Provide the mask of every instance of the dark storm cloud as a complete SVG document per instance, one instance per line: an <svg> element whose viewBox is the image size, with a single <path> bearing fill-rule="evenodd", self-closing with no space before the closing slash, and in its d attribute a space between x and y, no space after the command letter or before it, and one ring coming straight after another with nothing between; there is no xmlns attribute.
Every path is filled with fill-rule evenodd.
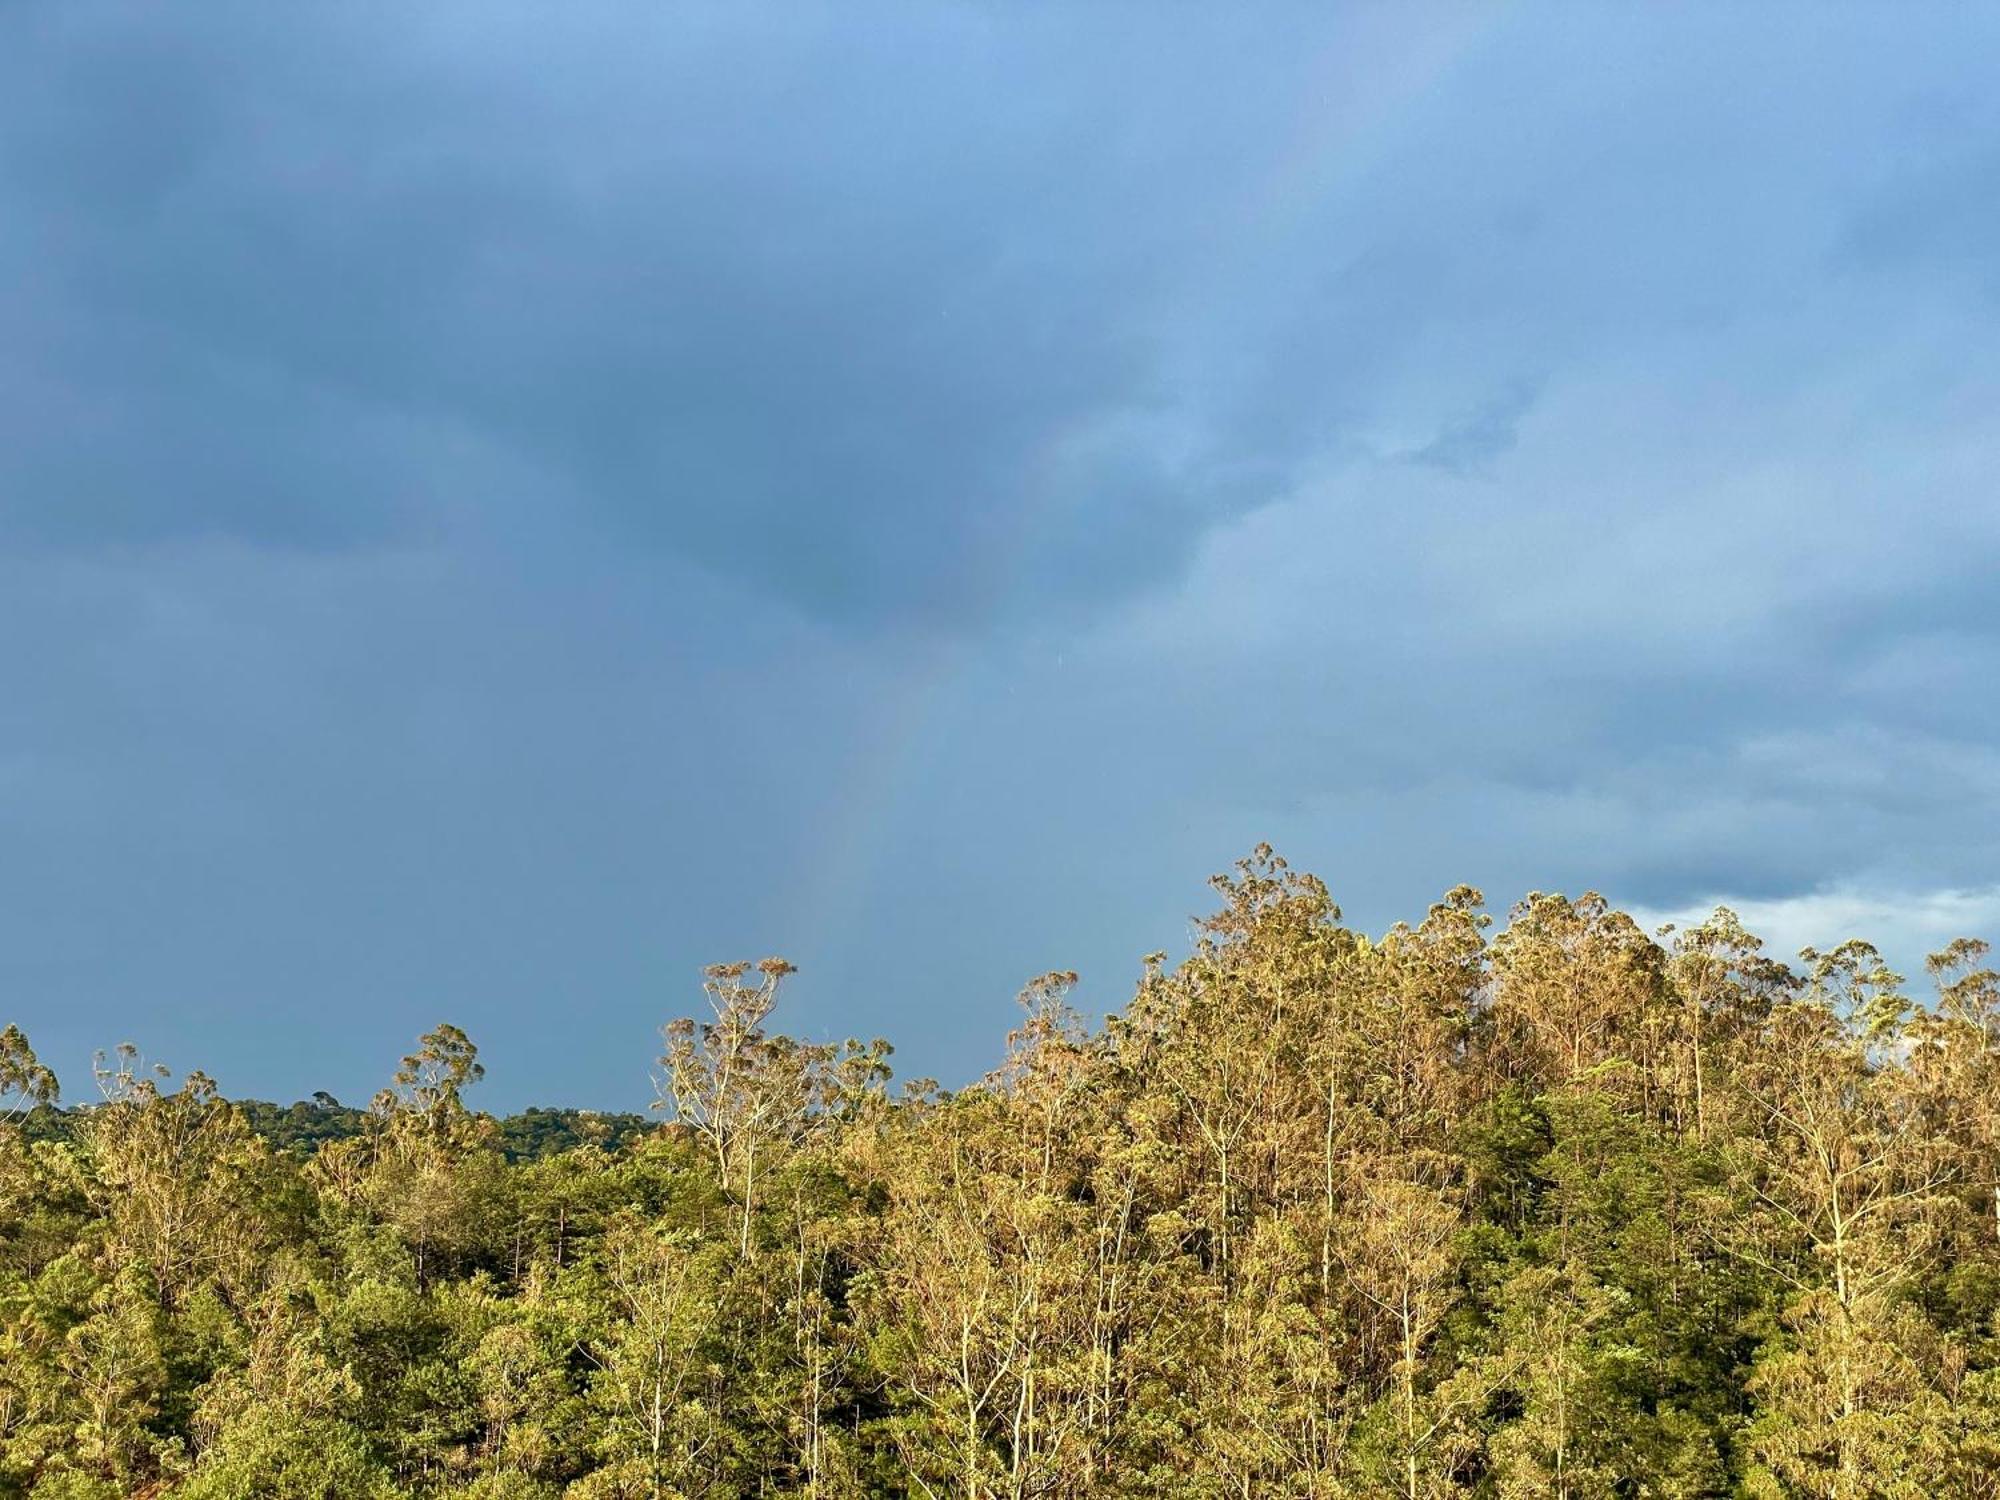
<svg viewBox="0 0 2000 1500"><path fill-rule="evenodd" d="M757 579L807 610L839 619L966 619L1005 605L1119 594L1177 570L1208 525L1277 496L1326 430L1177 380L1172 358L1205 321L1168 277L1209 203L1179 175L1213 160L1254 172L1259 138L1285 126L1269 109L1182 110L1183 90L1213 88L1212 67L1125 40L1106 22L1086 26L1079 58L1041 21L1011 39L973 13L885 14L882 26L729 24L713 13L682 29L639 10L584 20L459 11L438 36L388 8L275 16L227 6L190 18L127 9L11 18L5 168L13 241L5 484L14 533L61 542L210 533L305 546L360 546L433 521L452 485L427 458L450 439L487 444L565 508L578 498L619 534ZM1318 408L1351 339L1323 307L1323 348L1283 367L1285 402Z"/></svg>

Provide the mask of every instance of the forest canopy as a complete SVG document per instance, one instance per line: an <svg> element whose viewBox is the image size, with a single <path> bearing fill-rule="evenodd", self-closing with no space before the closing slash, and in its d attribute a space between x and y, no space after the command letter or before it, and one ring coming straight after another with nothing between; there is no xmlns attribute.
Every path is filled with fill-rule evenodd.
<svg viewBox="0 0 2000 1500"><path fill-rule="evenodd" d="M1075 1013L1069 972L1033 979L994 1071L964 1090L892 1081L886 1042L807 1043L779 1028L783 959L708 969L705 1013L664 1027L657 1122L560 1110L494 1120L468 1101L483 1072L473 1040L451 1024L427 1032L370 1105L232 1103L199 1071L174 1079L126 1047L98 1064L94 1103L70 1105L20 1029L0 1031L0 1496L43 1499L710 1500L755 1496L1497 1497L2000 1497L2000 980L1971 938L1932 956L1921 996L1861 940L1780 962L1725 909L1698 925L1650 934L1597 896L1528 895L1495 923L1468 886L1377 937L1346 926L1325 885L1261 847L1226 877L1185 961L1147 957L1131 1002L1097 1026Z"/></svg>

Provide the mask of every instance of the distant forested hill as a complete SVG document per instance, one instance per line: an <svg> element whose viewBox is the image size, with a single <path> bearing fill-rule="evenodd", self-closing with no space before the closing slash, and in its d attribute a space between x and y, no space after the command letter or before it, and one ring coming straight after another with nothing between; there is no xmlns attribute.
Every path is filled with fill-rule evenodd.
<svg viewBox="0 0 2000 1500"><path fill-rule="evenodd" d="M619 1149L661 1123L640 1114L534 1107L506 1117L477 1116L491 1125L493 1143L510 1163L533 1161L589 1144ZM310 1158L323 1144L361 1137L369 1130L370 1111L344 1105L325 1094L286 1106L259 1100L231 1101L250 1130L275 1150ZM43 1104L23 1115L19 1125L30 1139L72 1140L88 1108L63 1109Z"/></svg>
<svg viewBox="0 0 2000 1500"><path fill-rule="evenodd" d="M1229 875L1187 961L1146 960L1131 1003L1098 1026L1071 1011L1069 973L1035 978L992 1074L958 1093L890 1082L884 1043L804 1044L772 1024L786 962L710 969L707 1016L670 1025L658 1069L667 1120L542 1109L496 1121L466 1103L483 1072L471 1039L451 1025L427 1033L371 1108L225 1101L202 1074L164 1083L121 1053L90 1109L60 1111L56 1081L13 1027L0 1044L0 1498L626 1500L879 1496L1667 1500L1973 1500L2000 1495L2000 979L1970 938L1935 955L1922 1001L1859 940L1780 963L1726 910L1687 930L1648 934L1595 896L1529 895L1493 925L1476 890L1453 889L1417 923L1372 936L1345 926L1325 887L1262 848Z"/></svg>

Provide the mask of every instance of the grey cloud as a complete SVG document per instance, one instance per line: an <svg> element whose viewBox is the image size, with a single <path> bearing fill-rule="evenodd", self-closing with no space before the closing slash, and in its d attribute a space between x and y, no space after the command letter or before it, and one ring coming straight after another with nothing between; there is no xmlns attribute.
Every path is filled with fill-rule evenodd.
<svg viewBox="0 0 2000 1500"><path fill-rule="evenodd" d="M1519 424L1532 407L1536 396L1533 387L1523 382L1497 396L1462 419L1445 427L1437 436L1409 455L1412 462L1463 475L1485 473L1496 460L1514 448L1519 439Z"/></svg>
<svg viewBox="0 0 2000 1500"><path fill-rule="evenodd" d="M1876 189L1871 200L1850 217L1835 248L1836 262L1852 268L1882 272L1914 268L1969 275L1989 293L2000 293L2000 152L1953 153L1941 160L1931 158L1903 168Z"/></svg>
<svg viewBox="0 0 2000 1500"><path fill-rule="evenodd" d="M609 35L547 18L553 61L580 60L607 74L599 91L565 91L511 58L474 56L460 11L449 65L385 26L208 19L185 31L117 10L52 37L16 18L7 185L37 284L0 311L19 336L5 484L14 534L62 540L208 531L308 546L367 545L422 527L436 497L410 478L411 456L434 430L465 433L512 459L515 486L584 497L606 527L762 583L809 611L834 619L959 622L1013 609L1110 598L1177 571L1208 526L1276 496L1326 437L1323 418L1221 414L1169 373L1177 328L1169 273L1199 202L1162 212L1184 160L1208 151L1254 173L1256 119L1223 121L1220 148L1185 124L1143 142L1103 130L1098 92L1121 50L1103 37L1017 98L1006 54L949 19L921 24L893 51L859 45L836 30L788 36L719 26L690 46L638 24L630 44L654 69L611 65ZM1284 365L1288 401L1324 404L1325 369ZM1138 118L1158 110L1171 80L1112 84ZM933 93L908 73L926 42L942 49L941 82ZM1204 435L1175 449L1157 441L1162 422Z"/></svg>

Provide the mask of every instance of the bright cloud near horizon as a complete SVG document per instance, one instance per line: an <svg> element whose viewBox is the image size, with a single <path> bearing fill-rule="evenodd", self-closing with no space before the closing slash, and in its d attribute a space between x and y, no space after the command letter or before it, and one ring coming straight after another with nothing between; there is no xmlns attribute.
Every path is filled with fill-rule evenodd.
<svg viewBox="0 0 2000 1500"><path fill-rule="evenodd" d="M78 4L0 10L0 1004L81 1094L90 1050L124 1041L245 1096L368 1095L419 1031L448 1018L483 1046L488 1105L641 1103L660 1023L696 1004L703 963L780 952L801 965L782 1020L809 1036L889 1035L902 1071L962 1080L990 1065L1028 975L1076 967L1090 1009L1122 1004L1144 952L1184 942L1206 878L1263 838L1327 879L1352 920L1379 929L1467 880L1504 906L1530 889L1597 890L1657 921L1730 903L1780 951L1865 935L1909 973L1962 922L2000 938L2000 93L2000 18L1979 10L1840 7L709 5Z"/></svg>

